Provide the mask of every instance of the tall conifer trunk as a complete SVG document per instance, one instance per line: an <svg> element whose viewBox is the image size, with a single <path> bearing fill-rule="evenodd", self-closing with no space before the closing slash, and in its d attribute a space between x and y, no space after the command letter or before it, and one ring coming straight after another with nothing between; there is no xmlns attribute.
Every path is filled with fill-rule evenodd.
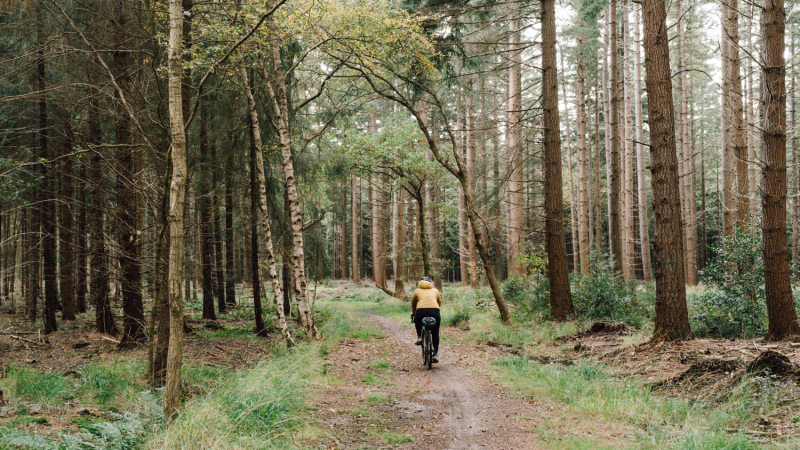
<svg viewBox="0 0 800 450"><path fill-rule="evenodd" d="M128 52L126 38L128 19L125 1L115 1L116 15L113 25L114 44L113 63L117 84L120 89L115 91L115 127L117 146L117 185L118 223L120 246L120 262L123 314L123 331L120 346L126 348L137 346L146 340L142 294L141 268L139 256L138 204L136 197L136 174L132 144L131 120L120 96L127 93L130 88L130 77L128 73Z"/></svg>
<svg viewBox="0 0 800 450"><path fill-rule="evenodd" d="M76 238L73 222L74 205L73 200L74 194L73 190L74 166L71 156L66 156L62 170L63 177L60 207L60 254L61 264L60 277L62 308L62 320L75 320L75 276L74 245ZM73 142L73 136L68 117L65 124L65 140L63 146L63 154L68 155L72 152Z"/></svg>
<svg viewBox="0 0 800 450"><path fill-rule="evenodd" d="M645 170L643 125L642 104L641 94L642 90L641 80L640 21L641 8L634 5L634 26L633 37L635 49L634 54L634 88L636 144L636 152L637 166L639 231L641 246L642 267L645 281L650 281L653 277L650 248L649 225L647 207L646 174Z"/></svg>
<svg viewBox="0 0 800 450"><path fill-rule="evenodd" d="M761 96L762 102L762 133L761 137L762 159L762 222L765 289L768 314L768 325L767 340L781 340L789 336L800 335L800 328L791 290L786 231L786 205L787 187L786 164L786 95L785 82L786 72L784 56L785 48L785 28L786 18L783 0L764 0L761 18L762 48L763 59Z"/></svg>
<svg viewBox="0 0 800 450"><path fill-rule="evenodd" d="M685 274L682 266L683 256L677 151L675 139L674 113L665 3L659 0L643 0L642 7L644 18L644 43L649 114L649 124L651 132L651 165L655 220L655 231L654 246L657 265L655 269L656 287L656 309L655 328L652 341L692 339L693 335L689 325L685 286Z"/></svg>
<svg viewBox="0 0 800 450"><path fill-rule="evenodd" d="M610 127L611 131L610 154L610 165L607 169L607 177L610 177L609 196L610 238L611 250L614 260L616 272L623 273L623 252L620 205L620 136L618 123L621 99L618 90L618 56L616 10L616 0L610 0L610 11L609 15L610 25L609 43L610 53L609 74L610 94Z"/></svg>
<svg viewBox="0 0 800 450"><path fill-rule="evenodd" d="M522 117L521 82L520 18L512 18L509 23L509 39L510 61L508 79L507 136L507 149L510 163L507 189L508 207L507 256L509 276L524 275L521 265L518 259L518 254L524 251L525 236L523 230L524 220L523 173L521 135Z"/></svg>
<svg viewBox="0 0 800 450"><path fill-rule="evenodd" d="M555 0L542 0L542 105L544 113L545 208L546 222L546 247L549 269L551 316L553 320L561 321L574 314L569 281L569 274L564 235L562 177L558 101L558 86L556 64L556 51Z"/></svg>
<svg viewBox="0 0 800 450"><path fill-rule="evenodd" d="M360 210L358 207L358 186L356 177L352 174L351 179L351 253L352 269L351 274L353 283L360 284L360 277L358 231L360 227L360 223L361 219L360 214Z"/></svg>
<svg viewBox="0 0 800 450"><path fill-rule="evenodd" d="M580 273L589 274L589 253L591 248L590 237L590 218L588 212L589 205L587 191L591 188L586 185L591 183L591 170L587 156L587 145L586 138L587 130L585 88L584 37L581 31L577 37L577 48L578 54L576 80L577 124L578 174L579 185L578 190L579 254Z"/></svg>

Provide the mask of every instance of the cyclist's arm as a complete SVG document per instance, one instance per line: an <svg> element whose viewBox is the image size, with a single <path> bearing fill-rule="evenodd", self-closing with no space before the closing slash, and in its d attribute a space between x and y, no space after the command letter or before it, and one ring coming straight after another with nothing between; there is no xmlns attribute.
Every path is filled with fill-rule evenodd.
<svg viewBox="0 0 800 450"><path fill-rule="evenodd" d="M417 306L419 299L417 292L415 291L413 295L412 296L411 304L412 310L412 315L416 312Z"/></svg>
<svg viewBox="0 0 800 450"><path fill-rule="evenodd" d="M437 292L436 299L440 308L441 308L442 303L442 299L440 294L441 293Z"/></svg>

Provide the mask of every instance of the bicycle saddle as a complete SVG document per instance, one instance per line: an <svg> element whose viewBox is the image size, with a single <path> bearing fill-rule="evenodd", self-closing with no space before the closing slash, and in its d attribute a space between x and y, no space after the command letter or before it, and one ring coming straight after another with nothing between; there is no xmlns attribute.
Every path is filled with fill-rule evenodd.
<svg viewBox="0 0 800 450"><path fill-rule="evenodd" d="M436 323L436 319L432 317L426 317L422 319L422 324L426 326L434 326Z"/></svg>

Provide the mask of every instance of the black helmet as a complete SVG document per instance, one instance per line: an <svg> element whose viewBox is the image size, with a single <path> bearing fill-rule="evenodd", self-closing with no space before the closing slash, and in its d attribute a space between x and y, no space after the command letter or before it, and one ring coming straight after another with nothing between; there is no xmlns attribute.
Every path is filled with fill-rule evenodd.
<svg viewBox="0 0 800 450"><path fill-rule="evenodd" d="M429 277L425 276L420 279L420 281L426 281L432 284L434 284L433 280Z"/></svg>

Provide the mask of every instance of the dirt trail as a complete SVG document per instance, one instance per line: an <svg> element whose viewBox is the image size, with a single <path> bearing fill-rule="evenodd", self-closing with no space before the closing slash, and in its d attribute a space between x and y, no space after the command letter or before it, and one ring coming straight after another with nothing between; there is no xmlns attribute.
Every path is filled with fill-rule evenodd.
<svg viewBox="0 0 800 450"><path fill-rule="evenodd" d="M458 330L442 329L441 362L430 371L422 367L419 347L413 345L413 333L411 325L404 327L396 321L376 314L360 313L379 328L385 336L368 340L348 339L329 354L329 374L341 380L341 385L331 386L317 402L317 417L328 424L333 437L322 444L327 448L343 448L518 449L537 449L536 439L532 429L544 413L553 410L540 402L523 400L510 395L476 372L501 355L500 350L483 347L448 347Z"/></svg>

